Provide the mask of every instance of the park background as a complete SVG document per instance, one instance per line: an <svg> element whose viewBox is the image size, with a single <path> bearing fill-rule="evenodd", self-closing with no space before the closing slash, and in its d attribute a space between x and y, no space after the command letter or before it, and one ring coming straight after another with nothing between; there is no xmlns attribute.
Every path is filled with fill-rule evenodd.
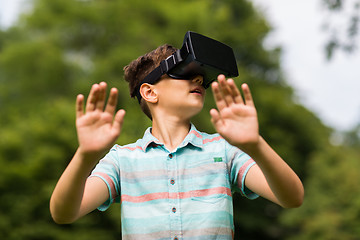
<svg viewBox="0 0 360 240"><path fill-rule="evenodd" d="M36 0L28 2L27 10L14 25L0 31L0 239L80 239L120 239L120 205L115 205L105 213L95 212L71 225L56 225L51 219L48 208L50 195L59 177L74 153L77 145L74 108L75 98L78 93L86 94L93 83L104 81L120 90L119 106L127 111L123 132L117 142L123 144L136 141L150 124L134 99L130 99L127 85L123 79L123 66L138 56L166 42L180 47L186 30L192 30L222 41L233 47L237 59L240 76L235 79L238 85L246 81L252 90L259 117L261 135L271 144L298 174L304 182L306 194L304 205L297 209L283 209L263 199L251 201L235 194L235 239L345 239L360 239L360 194L359 184L360 150L359 123L342 132L327 125L309 107L302 104L281 64L282 47L265 48L266 37L272 32L271 24L262 11L252 1L236 0L181 0L118 1L112 0ZM214 132L210 122L208 111L214 104L209 90L203 113L192 120L201 131ZM344 49L350 55L354 48L329 40L328 45L324 44L324 55L331 63L333 54ZM339 1L323 1L323 7L330 12L339 11Z"/></svg>

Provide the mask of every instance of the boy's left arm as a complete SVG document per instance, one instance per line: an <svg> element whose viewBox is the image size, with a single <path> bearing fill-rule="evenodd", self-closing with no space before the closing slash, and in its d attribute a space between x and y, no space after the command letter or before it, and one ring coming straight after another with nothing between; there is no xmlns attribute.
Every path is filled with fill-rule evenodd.
<svg viewBox="0 0 360 240"><path fill-rule="evenodd" d="M246 176L245 181L246 187L263 197L268 199L276 203L285 208L298 207L302 204L304 196L304 191L302 183L296 174L287 164L266 142L259 134L257 114L248 85L243 84L242 88L244 95L244 100L239 90L232 79L226 80L225 75L219 75L218 82L212 83L212 88L217 108L210 111L212 119L211 120L218 133L231 144L237 147L248 154L257 164L250 168Z"/></svg>

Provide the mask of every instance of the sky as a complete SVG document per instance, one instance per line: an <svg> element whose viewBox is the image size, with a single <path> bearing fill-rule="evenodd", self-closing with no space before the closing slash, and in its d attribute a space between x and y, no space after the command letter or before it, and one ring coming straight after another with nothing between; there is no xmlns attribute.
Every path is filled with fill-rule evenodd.
<svg viewBox="0 0 360 240"><path fill-rule="evenodd" d="M326 42L327 35L322 30L322 26L329 16L321 7L320 0L304 0L300 1L278 0L253 0L257 9L265 14L266 18L274 29L269 35L264 43L265 47L270 49L276 46L281 46L283 50L281 61L282 68L285 73L287 81L294 89L299 102L315 113L326 125L340 131L346 131L350 130L360 123L360 94L358 93L360 89L360 49L356 52L352 54L346 54L341 52L337 52L331 61L327 61L323 50ZM0 0L0 27L5 28L9 26L15 22L20 11L24 8L26 0Z"/></svg>
<svg viewBox="0 0 360 240"><path fill-rule="evenodd" d="M344 131L351 130L356 125L360 123L360 49L356 52L352 54L346 54L342 52L337 52L331 61L327 61L323 50L328 36L322 29L323 24L330 19L326 11L321 6L321 0L305 0L299 1L277 0L253 0L259 10L265 13L266 18L275 29L266 39L265 46L269 48L278 45L282 46L283 52L281 60L281 65L287 77L288 82L294 87L301 103L311 110L316 113L325 124L340 131ZM332 21L340 25L345 18L340 16L336 19L330 16Z"/></svg>

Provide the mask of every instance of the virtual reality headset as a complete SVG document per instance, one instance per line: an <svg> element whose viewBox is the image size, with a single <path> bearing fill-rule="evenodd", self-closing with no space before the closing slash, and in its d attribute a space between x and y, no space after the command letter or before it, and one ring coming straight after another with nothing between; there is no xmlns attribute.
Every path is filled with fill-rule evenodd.
<svg viewBox="0 0 360 240"><path fill-rule="evenodd" d="M232 48L220 42L197 33L188 31L185 35L182 47L166 59L160 62L160 65L147 75L137 88L137 96L139 103L141 99L140 86L144 83L155 84L160 79L162 75L166 74L170 77L176 79L189 79L189 80L198 75L203 76L203 84L204 88L208 88L212 82L216 80L219 74L223 74L228 77L234 77L238 76L238 70L234 54Z"/></svg>

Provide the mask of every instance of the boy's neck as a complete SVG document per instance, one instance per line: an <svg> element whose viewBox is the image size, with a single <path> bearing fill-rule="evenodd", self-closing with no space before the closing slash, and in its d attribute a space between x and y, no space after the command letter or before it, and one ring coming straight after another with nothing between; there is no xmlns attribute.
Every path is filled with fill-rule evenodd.
<svg viewBox="0 0 360 240"><path fill-rule="evenodd" d="M190 129L190 120L185 120L180 118L174 117L169 117L161 118L157 117L153 118L152 129L152 135L157 138L161 142L162 142L169 151L173 151L180 145L187 135Z"/></svg>

